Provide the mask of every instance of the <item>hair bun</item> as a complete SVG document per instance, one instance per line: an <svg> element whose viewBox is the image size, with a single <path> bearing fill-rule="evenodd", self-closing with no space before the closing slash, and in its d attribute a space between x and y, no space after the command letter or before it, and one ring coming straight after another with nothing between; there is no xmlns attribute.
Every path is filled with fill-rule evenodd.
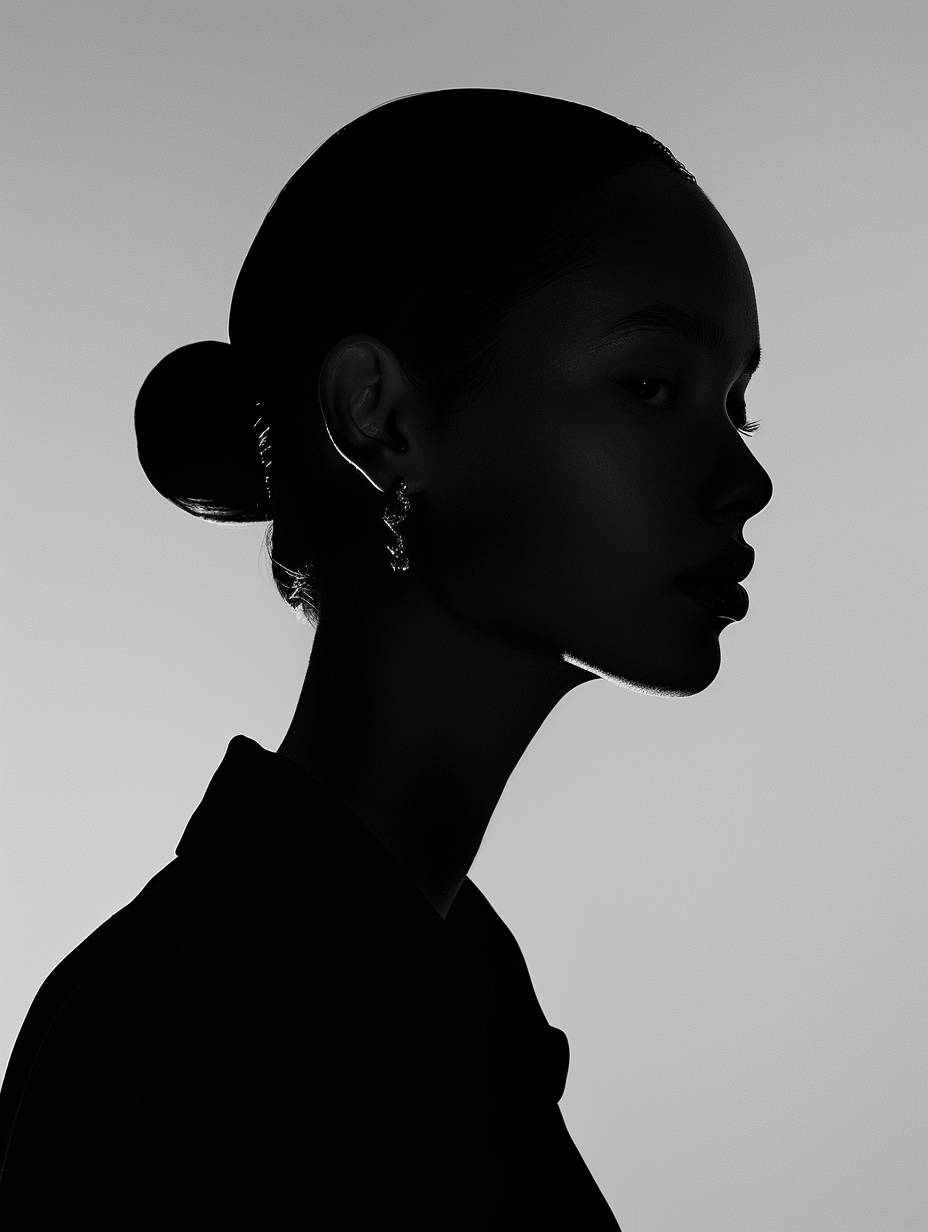
<svg viewBox="0 0 928 1232"><path fill-rule="evenodd" d="M256 521L270 518L263 472L257 452L258 439L254 424L261 411L254 398L248 396L246 380L229 343L205 340L183 346L164 357L147 376L140 389L135 406L135 425L139 459L146 476L159 493L189 513L214 521Z"/></svg>

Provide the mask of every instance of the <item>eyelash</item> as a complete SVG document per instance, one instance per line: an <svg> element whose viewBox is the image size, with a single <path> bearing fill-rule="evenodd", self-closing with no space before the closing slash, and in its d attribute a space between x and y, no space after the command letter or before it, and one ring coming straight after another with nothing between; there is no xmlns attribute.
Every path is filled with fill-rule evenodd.
<svg viewBox="0 0 928 1232"><path fill-rule="evenodd" d="M660 378L648 377L642 377L627 383L626 388L645 383L653 382L664 386L672 390L676 390L676 385L672 382L667 381ZM758 430L760 426L760 421L747 421L741 425L736 425L738 431L744 435L748 435L752 434ZM645 399L639 399L642 401L648 401Z"/></svg>

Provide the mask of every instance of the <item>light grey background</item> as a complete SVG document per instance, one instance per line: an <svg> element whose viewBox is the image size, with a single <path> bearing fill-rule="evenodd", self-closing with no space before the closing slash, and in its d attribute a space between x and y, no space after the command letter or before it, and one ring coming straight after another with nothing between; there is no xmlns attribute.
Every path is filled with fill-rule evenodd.
<svg viewBox="0 0 928 1232"><path fill-rule="evenodd" d="M56 963L165 865L234 733L277 747L295 706L312 637L275 593L262 549L263 525L218 528L181 513L150 488L137 462L132 413L141 379L173 347L225 333L233 280L266 210L289 176L334 129L381 102L412 91L462 85L525 89L590 103L652 131L691 169L733 229L754 272L764 356L747 408L763 424L751 445L775 482L774 500L745 530L757 553L748 618L722 632L723 668L711 688L690 700L643 696L599 680L571 693L544 724L506 788L471 874L521 941L544 1010L572 1043L564 1117L625 1232L868 1232L927 1228L924 749L926 202L923 6L913 4L521 3L506 0L376 3L28 3L2 6L3 154L3 698L2 1064L38 986ZM373 209L390 186L358 179Z"/></svg>

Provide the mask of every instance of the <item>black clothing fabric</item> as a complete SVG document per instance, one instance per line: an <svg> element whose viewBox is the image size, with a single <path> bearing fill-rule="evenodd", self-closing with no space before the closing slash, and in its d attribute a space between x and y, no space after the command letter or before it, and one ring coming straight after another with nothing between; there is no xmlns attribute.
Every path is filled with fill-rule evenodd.
<svg viewBox="0 0 928 1232"><path fill-rule="evenodd" d="M235 735L184 831L172 861L59 963L42 984L22 1024L0 1090L0 1228L38 1228L86 1217L94 1227L163 1225L334 1228L477 1229L555 1227L615 1231L619 1226L568 1132L558 1104L565 1087L569 1056L566 1034L546 1022L515 936L468 877L444 920L374 834L307 771L244 735Z"/></svg>

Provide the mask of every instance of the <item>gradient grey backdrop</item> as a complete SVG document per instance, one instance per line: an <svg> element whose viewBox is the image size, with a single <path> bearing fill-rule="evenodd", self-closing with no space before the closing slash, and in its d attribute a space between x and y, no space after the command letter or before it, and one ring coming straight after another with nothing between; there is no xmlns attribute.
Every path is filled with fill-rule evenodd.
<svg viewBox="0 0 928 1232"><path fill-rule="evenodd" d="M690 168L733 229L754 273L764 359L749 392L748 415L763 422L751 445L775 482L774 500L745 530L757 554L747 620L722 632L723 668L711 688L692 699L654 698L597 681L570 693L545 723L509 781L471 874L519 938L549 1021L566 1029L573 1053L563 1107L570 1130L626 1232L923 1232L927 1225L924 759L925 321L925 19L920 5L519 3L508 0L396 3L4 3L1 71L5 83L2 505L5 513L1 1064L40 983L59 960L165 865L234 733L277 748L296 702L313 634L276 595L261 545L265 526L215 527L180 512L150 488L137 462L132 407L141 380L167 351L200 338L224 338L233 282L264 213L291 173L339 126L396 95L449 86L508 87L562 96L599 107L654 132ZM356 184L374 209L390 185L365 181Z"/></svg>

